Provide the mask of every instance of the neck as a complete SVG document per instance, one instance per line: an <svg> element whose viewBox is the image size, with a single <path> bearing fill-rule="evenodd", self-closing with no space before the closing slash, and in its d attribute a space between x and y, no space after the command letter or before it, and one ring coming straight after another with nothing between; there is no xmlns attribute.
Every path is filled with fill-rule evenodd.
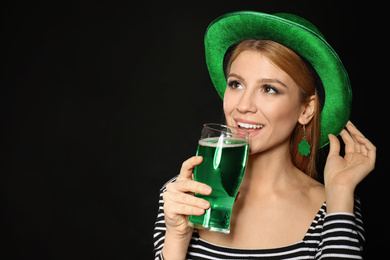
<svg viewBox="0 0 390 260"><path fill-rule="evenodd" d="M291 183L292 179L297 171L291 160L288 147L279 147L279 149L271 149L264 152L254 154L249 156L246 172L241 186L243 190L249 191L251 189L267 191L278 189L282 189Z"/></svg>

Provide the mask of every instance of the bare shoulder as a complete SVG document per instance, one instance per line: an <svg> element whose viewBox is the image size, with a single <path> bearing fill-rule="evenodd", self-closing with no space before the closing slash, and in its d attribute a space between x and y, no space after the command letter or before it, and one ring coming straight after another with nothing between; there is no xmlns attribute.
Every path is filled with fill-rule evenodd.
<svg viewBox="0 0 390 260"><path fill-rule="evenodd" d="M323 184L316 180L306 175L308 185L313 189L319 192L324 192L325 190L325 188Z"/></svg>
<svg viewBox="0 0 390 260"><path fill-rule="evenodd" d="M313 200L316 204L321 203L323 203L325 200L325 188L323 184L307 175L303 173L305 175L303 176L304 180L303 185L305 186L304 189L307 193L307 196Z"/></svg>

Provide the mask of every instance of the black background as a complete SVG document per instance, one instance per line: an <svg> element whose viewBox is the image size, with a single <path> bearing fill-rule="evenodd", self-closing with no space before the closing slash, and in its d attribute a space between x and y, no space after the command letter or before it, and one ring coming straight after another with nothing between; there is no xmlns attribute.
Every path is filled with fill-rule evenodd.
<svg viewBox="0 0 390 260"><path fill-rule="evenodd" d="M164 2L107 1L103 3L85 0L60 3L1 3L2 70L0 97L0 137L1 239L0 259L151 259L153 226L157 210L159 188L169 179L178 173L182 162L194 154L201 127L204 122L223 122L222 103L209 78L204 57L203 37L208 24L219 15L236 10L255 10L269 13L288 12L302 16L316 25L339 54L350 76L354 95L351 121L378 147L378 158L376 170L360 184L356 192L362 200L367 242L365 248L366 260L385 250L385 239L379 237L389 232L385 212L388 198L384 163L388 107L384 106L388 90L386 50L385 16L379 14L385 7L372 2L320 1L242 1L235 2L213 1L191 3L183 1L172 4Z"/></svg>

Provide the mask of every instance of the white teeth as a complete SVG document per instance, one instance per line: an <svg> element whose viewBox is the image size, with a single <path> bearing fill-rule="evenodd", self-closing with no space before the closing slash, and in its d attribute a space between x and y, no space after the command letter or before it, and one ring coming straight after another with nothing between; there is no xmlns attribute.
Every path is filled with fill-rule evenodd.
<svg viewBox="0 0 390 260"><path fill-rule="evenodd" d="M245 123L237 122L238 126L244 128L259 129L263 128L263 125L249 124Z"/></svg>

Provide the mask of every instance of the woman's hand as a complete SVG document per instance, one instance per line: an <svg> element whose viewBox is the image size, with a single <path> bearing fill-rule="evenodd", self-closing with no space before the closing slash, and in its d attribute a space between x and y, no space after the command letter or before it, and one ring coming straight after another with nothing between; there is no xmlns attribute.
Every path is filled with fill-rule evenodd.
<svg viewBox="0 0 390 260"><path fill-rule="evenodd" d="M163 194L166 231L163 253L165 259L184 259L186 254L189 242L192 236L193 229L188 224L188 219L190 215L202 215L210 207L210 203L203 199L195 197L193 193L199 193L205 195L211 194L212 190L208 185L193 180L193 169L203 161L203 157L195 156L185 161L182 166L180 173L176 181L167 185L167 190Z"/></svg>
<svg viewBox="0 0 390 260"><path fill-rule="evenodd" d="M174 232L179 236L185 235L192 232L189 227L188 222L189 215L200 215L204 214L206 209L210 208L210 204L206 200L195 197L193 193L198 193L208 195L211 193L211 189L208 185L194 181L192 176L194 167L202 162L203 158L195 156L185 161L182 166L180 174L175 182L168 184L166 192L163 193L165 218L166 224L166 228Z"/></svg>
<svg viewBox="0 0 390 260"><path fill-rule="evenodd" d="M353 212L354 192L356 186L375 168L376 152L376 147L366 138L362 134L350 121L346 125L348 132L344 129L340 134L345 144L345 157L340 157L340 143L334 135L329 135L330 143L330 149L324 171L324 178L328 212Z"/></svg>

